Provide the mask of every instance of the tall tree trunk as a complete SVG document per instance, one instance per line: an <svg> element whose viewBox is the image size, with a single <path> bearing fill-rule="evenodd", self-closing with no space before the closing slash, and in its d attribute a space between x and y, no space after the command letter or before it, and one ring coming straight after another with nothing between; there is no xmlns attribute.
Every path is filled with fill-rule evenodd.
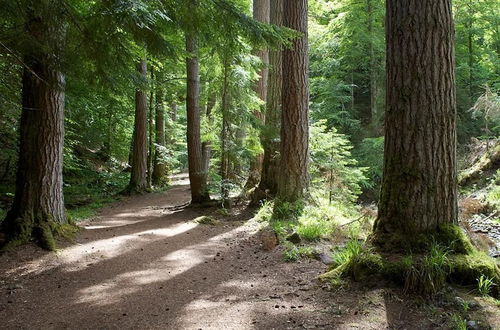
<svg viewBox="0 0 500 330"><path fill-rule="evenodd" d="M167 183L167 173L168 169L165 161L166 157L165 140L165 120L164 115L165 111L164 106L164 90L161 82L163 77L159 71L157 74L157 82L155 90L156 91L155 122L155 139L156 144L155 148L154 165L152 180L153 185L160 186Z"/></svg>
<svg viewBox="0 0 500 330"><path fill-rule="evenodd" d="M131 176L129 185L127 189L128 193L142 193L148 190L147 179L147 168L148 146L147 130L148 120L148 109L147 96L145 92L139 88L136 90L135 99L135 119L133 139L133 144ZM137 69L146 81L147 73L147 65L146 60L142 59L137 65Z"/></svg>
<svg viewBox="0 0 500 330"><path fill-rule="evenodd" d="M191 193L191 203L196 204L205 202L210 199L207 188L207 183L203 180L207 177L203 172L203 161L201 144L199 96L200 92L198 48L197 38L191 33L186 33L186 49L190 56L186 59L187 75L187 95L186 99L187 117L188 162Z"/></svg>
<svg viewBox="0 0 500 330"><path fill-rule="evenodd" d="M282 99L281 132L281 146L280 175L278 191L278 196L281 201L294 202L302 198L307 192L309 184L308 168L309 154L309 110L308 106L309 98L308 75L308 35L307 31L308 11L308 0L284 1L284 26L288 27L303 33L301 37L294 40L292 48L283 51L283 76Z"/></svg>
<svg viewBox="0 0 500 330"><path fill-rule="evenodd" d="M269 63L269 52L265 49L257 51L256 55L261 59L263 66L260 72L260 77L254 88L258 96L264 103L258 111L254 111L254 115L262 125L265 123L265 110L267 98L267 93L268 75L269 71L268 67ZM259 154L250 162L249 177L245 185L245 190L248 190L254 187L259 183L262 170L263 154ZM259 21L266 23L270 23L270 0L253 0L253 18Z"/></svg>
<svg viewBox="0 0 500 330"><path fill-rule="evenodd" d="M150 94L148 114L148 152L147 165L148 163L147 172L147 183L148 189L152 188L153 175L154 165L155 152L154 141L154 106L155 108L154 99L154 88L153 84L154 80L154 71L151 67L150 80L151 78Z"/></svg>
<svg viewBox="0 0 500 330"><path fill-rule="evenodd" d="M451 0L421 0L417 1L395 0L387 0L386 32L387 48L387 88L385 124L385 145L383 179L379 207L379 214L374 227L374 237L376 242L382 245L391 241L409 242L420 233L435 232L441 224L457 223L456 126L456 114L454 56L454 30L452 18Z"/></svg>
<svg viewBox="0 0 500 330"><path fill-rule="evenodd" d="M282 92L282 50L272 50L269 54L269 70L268 89L266 108L266 119L264 132L262 136L262 141L264 152L263 162L261 174L261 178L258 189L252 199L255 203L267 196L273 196L277 193L278 187L278 176L280 140L279 136ZM283 4L284 0L272 0L270 10L270 23L279 26L283 26Z"/></svg>
<svg viewBox="0 0 500 330"><path fill-rule="evenodd" d="M60 63L56 63L62 54L65 35L65 25L60 22L58 27L46 22L54 22L49 18L40 16L42 11L35 11L39 5L35 5L27 13L26 31L42 45L56 46L52 54L41 54L43 48L36 54L26 53L23 60L31 69L24 69L22 80L22 110L20 124L20 145L14 202L2 224L1 230L6 234L6 244L19 245L33 238L44 248L55 249L53 230L60 224L66 223L62 186L63 182L62 173L63 161L65 78L60 69Z"/></svg>

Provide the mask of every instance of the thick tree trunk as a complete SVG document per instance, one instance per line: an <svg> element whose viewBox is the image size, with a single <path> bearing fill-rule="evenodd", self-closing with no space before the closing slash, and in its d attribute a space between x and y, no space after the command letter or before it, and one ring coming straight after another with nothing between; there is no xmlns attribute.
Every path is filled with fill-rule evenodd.
<svg viewBox="0 0 500 330"><path fill-rule="evenodd" d="M186 99L187 117L188 162L191 193L192 198L191 203L195 204L205 202L210 200L205 179L207 177L203 172L203 160L201 144L199 96L200 92L199 70L198 47L197 38L193 35L187 32L186 37L186 49L190 56L186 59L187 75L187 95Z"/></svg>
<svg viewBox="0 0 500 330"><path fill-rule="evenodd" d="M456 126L455 82L454 63L454 31L450 0L421 0L417 1L389 0L387 4L386 36L387 44L387 88L385 126L385 146L383 180L379 205L379 214L374 227L374 235L375 241L382 244L395 239L410 241L419 234L436 231L441 224L457 223Z"/></svg>
<svg viewBox="0 0 500 330"><path fill-rule="evenodd" d="M259 74L260 76L254 88L258 96L264 103L258 111L254 111L254 114L258 120L262 125L265 123L265 103L267 100L267 93L268 75L269 71L268 67L269 63L269 52L264 49L256 52L256 55L261 59L263 66ZM250 162L249 177L245 185L245 190L251 189L259 183L262 170L263 159L264 155L263 154L259 154ZM259 21L266 23L270 23L270 0L253 0L253 18Z"/></svg>
<svg viewBox="0 0 500 330"><path fill-rule="evenodd" d="M147 130L148 120L148 106L146 93L142 90L138 88L135 95L135 119L133 139L133 144L131 176L129 185L127 191L130 193L142 193L146 191L148 187L147 182L147 168L148 146ZM146 79L147 71L147 64L145 60L141 60L138 64L137 69L142 76Z"/></svg>
<svg viewBox="0 0 500 330"><path fill-rule="evenodd" d="M309 130L309 112L308 105L309 99L308 76L308 51L307 26L308 0L284 1L284 26L297 30L304 35L294 40L292 48L283 51L283 76L282 99L281 132L281 146L280 175L278 191L278 197L283 201L294 202L302 198L307 193L309 182L308 168L309 154L308 140Z"/></svg>
<svg viewBox="0 0 500 330"><path fill-rule="evenodd" d="M258 189L252 199L256 202L268 196L273 196L277 193L278 187L278 178L280 139L279 133L280 125L282 90L282 50L272 50L269 54L269 74L267 90L267 94L265 131L262 137L262 141L264 152L263 162L261 174L261 178ZM283 0L274 0L271 2L270 15L270 23L279 26L283 26Z"/></svg>
<svg viewBox="0 0 500 330"><path fill-rule="evenodd" d="M168 168L165 160L166 156L165 143L166 145L165 136L165 120L164 115L165 111L164 106L164 91L161 83L157 83L156 87L155 126L155 134L156 140L154 162L154 166L152 180L153 185L160 186L167 183L167 174ZM157 81L160 82L162 75L157 72Z"/></svg>
<svg viewBox="0 0 500 330"><path fill-rule="evenodd" d="M60 63L54 63L54 58L58 58L61 54L64 43L64 23L56 27L47 25L43 17L39 17L37 12L28 12L29 19L26 25L28 32L42 44L58 45L56 56L51 54L25 55L24 60L30 69L24 69L22 80L22 109L20 125L20 145L14 202L4 221L1 229L6 235L7 244L17 245L25 242L33 238L44 248L51 249L55 248L53 233L58 224L66 223L62 186L63 182L62 175L63 161L65 77L60 70Z"/></svg>

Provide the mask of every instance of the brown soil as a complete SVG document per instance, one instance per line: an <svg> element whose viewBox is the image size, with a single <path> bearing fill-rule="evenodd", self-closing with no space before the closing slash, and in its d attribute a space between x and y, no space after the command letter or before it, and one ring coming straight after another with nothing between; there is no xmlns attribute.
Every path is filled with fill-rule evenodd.
<svg viewBox="0 0 500 330"><path fill-rule="evenodd" d="M176 207L184 204L190 199L186 177L178 177L179 181L169 191L128 198L103 209L97 218L81 224L83 228L73 243L61 242L58 253L50 253L28 245L0 256L0 328L5 329L316 329L443 329L448 319L441 306L432 306L401 295L398 289L381 288L374 284L367 286L355 284L343 289L333 289L315 278L327 269L321 262L309 259L294 263L285 263L279 248L267 253L262 248L258 233L260 225L251 219L253 211L237 207L230 216L224 217L218 214L216 209L199 209ZM214 226L198 224L193 220L201 215L212 215L222 222Z"/></svg>

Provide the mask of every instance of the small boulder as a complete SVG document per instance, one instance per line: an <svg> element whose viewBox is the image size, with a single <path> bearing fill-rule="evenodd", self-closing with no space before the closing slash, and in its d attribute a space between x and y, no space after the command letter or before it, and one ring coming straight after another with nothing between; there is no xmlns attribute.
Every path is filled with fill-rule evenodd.
<svg viewBox="0 0 500 330"><path fill-rule="evenodd" d="M269 229L266 229L261 232L260 237L262 244L262 249L266 251L270 251L274 249L279 243L278 237L277 236L275 232Z"/></svg>

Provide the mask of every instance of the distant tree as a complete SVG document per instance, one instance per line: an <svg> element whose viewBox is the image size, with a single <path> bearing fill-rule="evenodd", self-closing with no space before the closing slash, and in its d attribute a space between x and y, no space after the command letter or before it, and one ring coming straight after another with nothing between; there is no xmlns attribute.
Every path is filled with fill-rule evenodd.
<svg viewBox="0 0 500 330"><path fill-rule="evenodd" d="M457 223L456 119L454 57L454 32L452 15L451 0L421 0L417 1L387 0L386 40L387 44L387 85L385 127L385 145L383 179L379 205L379 213L374 228L374 241L382 246L392 242L399 243L410 242L420 233L436 232L441 224Z"/></svg>
<svg viewBox="0 0 500 330"><path fill-rule="evenodd" d="M294 202L302 198L307 192L309 185L308 165L309 157L308 139L309 135L309 99L308 76L308 0L299 0L295 1L285 1L284 8L284 25L303 34L294 40L291 48L284 50L283 55L283 76L282 99L281 130L281 148L280 173L278 189L278 196L282 201Z"/></svg>
<svg viewBox="0 0 500 330"><path fill-rule="evenodd" d="M269 53L267 49L259 49L256 54L262 62L262 67L259 73L259 80L257 80L255 87L255 92L263 103L261 107L258 110L254 111L255 117L262 126L265 122L265 110L267 99L267 91L269 68L268 70L269 60ZM249 177L245 186L246 189L250 189L256 186L259 182L262 169L263 158L263 154L259 154L251 161ZM261 22L266 23L270 23L270 0L253 0L253 18Z"/></svg>
<svg viewBox="0 0 500 330"><path fill-rule="evenodd" d="M162 185L166 182L167 176L166 152L165 125L164 88L163 76L160 70L156 75L155 98L155 147L153 171L152 178L152 182L154 186Z"/></svg>
<svg viewBox="0 0 500 330"><path fill-rule="evenodd" d="M132 162L131 177L127 192L132 193L143 193L148 189L147 176L148 139L147 137L148 127L148 110L147 95L142 86L136 89L135 98L135 118L133 139ZM147 64L145 59L138 61L137 70L141 76L144 84L147 79Z"/></svg>

